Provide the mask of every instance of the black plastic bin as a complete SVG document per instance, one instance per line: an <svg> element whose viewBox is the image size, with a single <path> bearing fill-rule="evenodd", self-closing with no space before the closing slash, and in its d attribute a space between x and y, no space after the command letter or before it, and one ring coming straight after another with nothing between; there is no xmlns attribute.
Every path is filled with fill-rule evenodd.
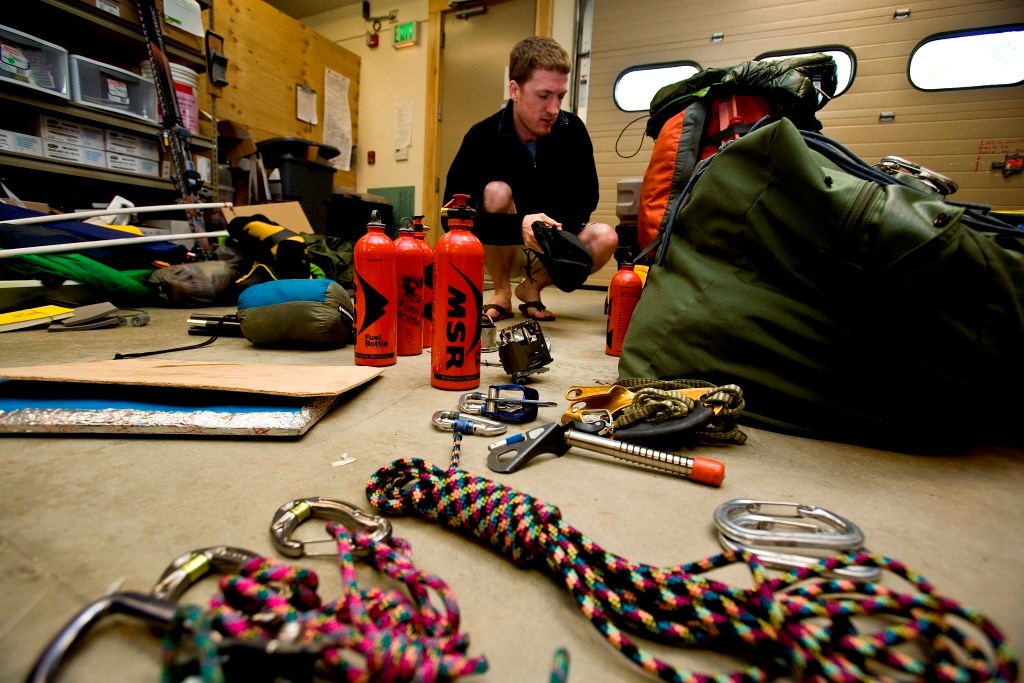
<svg viewBox="0 0 1024 683"><path fill-rule="evenodd" d="M394 240L399 236L392 204L384 197L367 193L360 193L348 188L335 188L329 211L329 225L328 234L335 235L342 239L354 242L367 232L367 225L374 210L378 211L380 220L385 226L385 233Z"/></svg>
<svg viewBox="0 0 1024 683"><path fill-rule="evenodd" d="M329 161L341 152L335 147L294 137L280 137L257 142L257 148L268 171L277 170L280 176L281 200L298 201L316 234L327 234L328 211L332 196L335 168Z"/></svg>

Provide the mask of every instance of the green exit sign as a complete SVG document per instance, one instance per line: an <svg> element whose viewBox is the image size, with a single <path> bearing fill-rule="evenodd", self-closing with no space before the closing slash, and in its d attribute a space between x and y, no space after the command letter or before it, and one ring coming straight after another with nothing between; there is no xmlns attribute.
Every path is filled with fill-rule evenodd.
<svg viewBox="0 0 1024 683"><path fill-rule="evenodd" d="M393 27L393 46L396 48L407 47L417 44L417 21L411 21L406 23L400 24Z"/></svg>

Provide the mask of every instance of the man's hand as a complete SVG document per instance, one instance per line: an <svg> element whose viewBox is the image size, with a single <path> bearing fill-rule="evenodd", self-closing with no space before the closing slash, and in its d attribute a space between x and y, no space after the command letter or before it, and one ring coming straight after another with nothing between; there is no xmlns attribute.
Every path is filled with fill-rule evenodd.
<svg viewBox="0 0 1024 683"><path fill-rule="evenodd" d="M558 229L562 229L561 224L543 213L525 215L522 227L523 247L539 252L543 252L534 235L533 227L533 223L539 221L547 225L552 226Z"/></svg>

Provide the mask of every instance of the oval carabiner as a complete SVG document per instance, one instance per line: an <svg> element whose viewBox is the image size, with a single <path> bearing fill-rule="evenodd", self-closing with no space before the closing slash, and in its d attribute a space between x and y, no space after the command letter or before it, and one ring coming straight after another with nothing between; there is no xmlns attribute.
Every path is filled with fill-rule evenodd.
<svg viewBox="0 0 1024 683"><path fill-rule="evenodd" d="M245 549L227 546L215 546L187 552L174 559L163 573L152 591L153 596L176 602L187 589L204 577L212 573L225 574L238 574L243 566L253 559L261 557L256 553Z"/></svg>
<svg viewBox="0 0 1024 683"><path fill-rule="evenodd" d="M333 538L304 543L291 538L291 534L304 521L312 517L329 519L341 522L350 530L367 532L374 542L386 541L392 536L392 525L386 518L366 513L354 505L339 500L319 497L310 497L293 500L285 503L275 512L270 529L272 541L279 552L289 557L336 555L336 550L329 553L308 553L305 546L314 543L334 542ZM366 555L367 551L360 549L353 549L353 555Z"/></svg>
<svg viewBox="0 0 1024 683"><path fill-rule="evenodd" d="M818 548L840 552L858 548L864 543L864 535L860 528L851 521L825 509L797 503L735 499L721 504L714 512L714 521L719 531L746 545L758 545L792 547Z"/></svg>
<svg viewBox="0 0 1024 683"><path fill-rule="evenodd" d="M862 550L865 537L860 528L851 521L826 509L797 503L734 499L721 504L714 512L714 521L721 546L728 550L746 550L758 556L764 566L786 570L815 565L826 556L858 552ZM866 581L876 581L882 571L877 567L865 566L849 566L834 568L830 573L840 577Z"/></svg>

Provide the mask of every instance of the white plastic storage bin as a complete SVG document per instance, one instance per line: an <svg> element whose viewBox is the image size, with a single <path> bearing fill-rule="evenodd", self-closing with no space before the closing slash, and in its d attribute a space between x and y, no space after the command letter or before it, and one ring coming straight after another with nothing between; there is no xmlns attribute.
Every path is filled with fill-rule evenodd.
<svg viewBox="0 0 1024 683"><path fill-rule="evenodd" d="M64 48L39 39L11 28L0 25L0 78L30 88L62 97L66 99L70 96L68 81L68 53Z"/></svg>
<svg viewBox="0 0 1024 683"><path fill-rule="evenodd" d="M152 80L126 70L78 55L70 55L69 60L73 101L84 106L116 112L157 123L157 99L155 86Z"/></svg>

